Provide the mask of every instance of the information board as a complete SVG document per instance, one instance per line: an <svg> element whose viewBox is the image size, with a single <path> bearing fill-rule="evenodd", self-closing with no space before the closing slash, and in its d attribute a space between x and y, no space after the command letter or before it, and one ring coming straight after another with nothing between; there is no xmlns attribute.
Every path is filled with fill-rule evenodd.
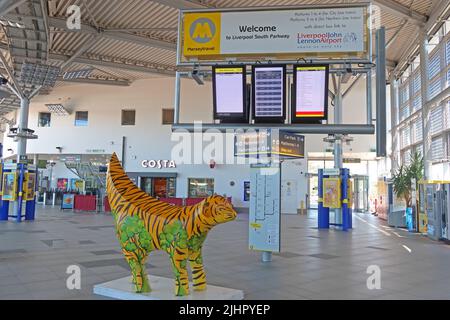
<svg viewBox="0 0 450 320"><path fill-rule="evenodd" d="M281 172L280 165L270 164L272 165L252 165L250 171L250 202L249 225L249 248L252 250L275 252L280 252L280 222L281 200Z"/></svg>
<svg viewBox="0 0 450 320"><path fill-rule="evenodd" d="M305 136L287 131L279 130L267 129L265 130L259 130L252 132L241 133L235 135L235 156L242 156L249 157L253 156L257 157L261 156L268 157L275 155L284 158L304 158L305 142Z"/></svg>
<svg viewBox="0 0 450 320"><path fill-rule="evenodd" d="M305 136L285 131L279 131L277 136L276 134L272 135L272 140L271 155L277 155L285 157L304 158L305 142Z"/></svg>
<svg viewBox="0 0 450 320"><path fill-rule="evenodd" d="M220 9L214 10L182 10L179 28L181 47L178 53L180 61L208 60L213 61L224 60L231 57L238 58L249 56L253 58L269 57L298 59L298 57L357 59L370 60L371 33L370 35L369 3L337 5L333 7L323 5L289 9L266 8L256 9L252 8L221 11Z"/></svg>
<svg viewBox="0 0 450 320"><path fill-rule="evenodd" d="M61 208L62 210L67 209L74 209L74 200L75 196L74 194L64 193L63 196L61 204Z"/></svg>
<svg viewBox="0 0 450 320"><path fill-rule="evenodd" d="M326 120L328 109L328 91L329 69L327 65L311 65L307 66L297 65L294 68L294 73L293 80L294 80L292 105L291 112L291 121L294 123L302 123L315 121Z"/></svg>
<svg viewBox="0 0 450 320"><path fill-rule="evenodd" d="M213 97L214 119L218 119L224 122L232 122L239 123L248 121L248 110L246 95L246 73L245 66L213 66Z"/></svg>
<svg viewBox="0 0 450 320"><path fill-rule="evenodd" d="M274 122L283 123L286 116L285 108L286 82L286 69L285 65L269 65L259 66L255 65L252 69L253 78L252 85L252 110L253 118L256 123L268 122L272 123Z"/></svg>

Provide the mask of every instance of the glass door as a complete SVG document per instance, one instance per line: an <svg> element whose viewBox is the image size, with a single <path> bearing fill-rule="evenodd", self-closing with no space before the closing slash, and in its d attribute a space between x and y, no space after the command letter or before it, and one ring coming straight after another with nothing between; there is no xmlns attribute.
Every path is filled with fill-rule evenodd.
<svg viewBox="0 0 450 320"><path fill-rule="evenodd" d="M152 178L148 177L140 177L140 188L149 195L152 196Z"/></svg>
<svg viewBox="0 0 450 320"><path fill-rule="evenodd" d="M318 190L318 175L316 174L309 174L309 179L308 183L309 187L309 209L317 209L318 207L318 197L319 199Z"/></svg>
<svg viewBox="0 0 450 320"><path fill-rule="evenodd" d="M165 178L153 178L153 196L155 197L162 198L166 198L167 196L167 179Z"/></svg>

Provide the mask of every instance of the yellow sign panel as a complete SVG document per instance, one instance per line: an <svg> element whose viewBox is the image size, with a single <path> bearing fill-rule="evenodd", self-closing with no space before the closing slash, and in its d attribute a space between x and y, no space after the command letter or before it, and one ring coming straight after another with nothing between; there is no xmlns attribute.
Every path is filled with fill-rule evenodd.
<svg viewBox="0 0 450 320"><path fill-rule="evenodd" d="M324 207L333 208L341 208L341 187L340 189L341 182L340 178L324 178L323 181L323 205Z"/></svg>
<svg viewBox="0 0 450 320"><path fill-rule="evenodd" d="M221 13L215 12L213 13L187 13L184 15L183 28L184 32L183 53L185 57L194 56L220 55L220 39L221 17Z"/></svg>
<svg viewBox="0 0 450 320"><path fill-rule="evenodd" d="M35 187L36 175L33 173L26 172L28 173L25 173L25 178L23 184L23 199L27 201L32 200L34 199L35 193Z"/></svg>

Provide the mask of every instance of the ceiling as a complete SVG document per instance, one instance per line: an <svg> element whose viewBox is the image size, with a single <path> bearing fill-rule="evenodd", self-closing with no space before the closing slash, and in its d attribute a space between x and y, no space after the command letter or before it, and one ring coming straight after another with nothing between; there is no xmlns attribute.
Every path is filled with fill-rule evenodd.
<svg viewBox="0 0 450 320"><path fill-rule="evenodd" d="M361 2L349 0L307 0L303 1L283 0L168 0L151 1L146 0L0 0L0 51L6 60L9 71L19 78L22 63L27 62L43 63L62 67L61 73L86 69L92 69L87 77L67 80L60 77L55 86L61 86L75 82L126 86L135 80L163 76L173 76L176 69L176 49L178 10L182 8L208 8L270 6L293 6L303 4L325 4ZM373 2L381 7L381 23L386 29L386 42L388 67L393 68L406 56L407 50L411 50L411 43L421 27L428 25L447 0L377 0ZM71 30L66 26L68 8L72 5L77 5L81 10L81 30ZM13 95L0 100L0 118L19 107L19 100ZM0 62L0 73L5 77L10 78L7 71ZM24 92L33 90L33 87L23 87ZM48 93L48 90L41 90L40 94Z"/></svg>

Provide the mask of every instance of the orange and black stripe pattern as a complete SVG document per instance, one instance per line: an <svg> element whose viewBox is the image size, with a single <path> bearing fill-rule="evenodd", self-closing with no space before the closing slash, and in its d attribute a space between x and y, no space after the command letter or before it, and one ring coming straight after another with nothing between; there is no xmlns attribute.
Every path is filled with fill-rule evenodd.
<svg viewBox="0 0 450 320"><path fill-rule="evenodd" d="M222 196L214 195L193 206L175 206L161 201L148 195L133 184L124 171L116 155L114 153L109 164L107 179L107 189L108 199L115 219L117 234L121 243L123 252L131 268L136 291L141 292L150 290L145 272L145 262L150 250L164 250L170 254L176 281L175 290L177 295L184 295L189 293L187 270L188 259L192 268L194 289L206 289L206 276L204 271L201 250L202 245L209 230L217 224L231 221L236 217L236 213L229 201ZM149 242L146 238L148 233Z"/></svg>

